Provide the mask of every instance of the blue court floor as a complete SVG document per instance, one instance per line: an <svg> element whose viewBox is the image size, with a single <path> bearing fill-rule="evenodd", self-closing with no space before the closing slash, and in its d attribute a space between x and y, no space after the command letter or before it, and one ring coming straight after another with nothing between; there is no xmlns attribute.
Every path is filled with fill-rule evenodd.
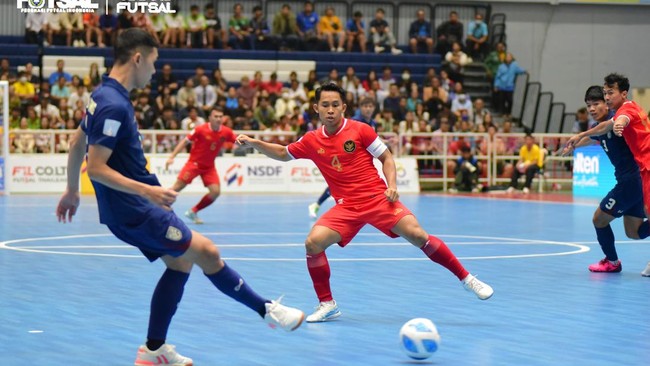
<svg viewBox="0 0 650 366"><path fill-rule="evenodd" d="M327 253L331 260L333 292L344 314L332 323L306 324L293 333L271 330L255 313L219 293L195 267L167 339L183 354L193 358L197 366L272 365L276 366L341 365L648 365L650 361L650 279L639 276L650 257L649 243L624 239L621 220L613 224L624 269L621 274L592 274L586 267L602 257L590 220L596 203L554 203L428 195L406 195L401 198L429 232L442 237L470 271L494 287L496 295L484 302L464 290L455 277L401 239L391 240L369 226L345 249L334 246ZM0 196L0 365L132 365L138 347L145 339L150 295L163 269L162 263L149 264L136 250L117 240L99 223L94 197L85 197L73 224L58 224L53 213L59 196L13 196ZM226 195L201 213L206 224L191 227L209 236L220 246L223 257L261 294L272 299L284 294L284 302L310 312L317 302L305 264L303 241L313 222L307 217L307 205L317 197L306 195ZM414 362L404 355L398 345L398 331L403 323L414 317L430 318L437 326L443 340L437 354L424 362ZM200 199L200 195L182 194L174 209L181 214ZM322 210L332 206L331 199Z"/></svg>

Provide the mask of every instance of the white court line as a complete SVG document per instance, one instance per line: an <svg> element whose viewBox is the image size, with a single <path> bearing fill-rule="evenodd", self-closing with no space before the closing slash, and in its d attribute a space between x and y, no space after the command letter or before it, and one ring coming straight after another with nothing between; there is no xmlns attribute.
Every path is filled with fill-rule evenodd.
<svg viewBox="0 0 650 366"><path fill-rule="evenodd" d="M555 253L547 253L512 255L462 257L458 259L469 260L502 259L525 258L571 255L590 251L589 247L575 243L541 240L484 236L446 234L439 237L447 237L498 240L500 245L544 245L569 246L577 249L572 251ZM126 258L140 258L140 255L128 255L99 253L67 252L37 249L44 246L21 247L9 245L30 242L99 237L111 237L112 234L83 234L77 235L17 239L0 242L0 249L4 249L24 252L82 256L92 256ZM406 261L429 260L428 258L333 258L329 261L351 262L380 261ZM304 261L304 258L248 258L232 257L225 260L250 261ZM353 243L354 246L408 246L408 243ZM286 243L282 244L252 244L252 246L263 247L278 247L282 246L303 247L302 243ZM229 234L242 236L261 235L273 235L278 233L245 233L241 232ZM92 246L55 246L60 249L69 248L82 248L97 249ZM251 247L251 244L225 244L219 246L242 247ZM121 249L131 247L124 244L124 246L110 246ZM223 235L226 233L208 233L204 235ZM294 235L305 235L301 233L283 233ZM370 236L384 235L379 233L365 235ZM47 249L53 249L49 245Z"/></svg>

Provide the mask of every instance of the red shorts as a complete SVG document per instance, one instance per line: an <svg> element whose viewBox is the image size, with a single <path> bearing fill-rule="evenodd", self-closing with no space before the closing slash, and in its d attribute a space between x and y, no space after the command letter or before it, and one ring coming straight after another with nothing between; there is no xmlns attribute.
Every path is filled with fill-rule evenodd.
<svg viewBox="0 0 650 366"><path fill-rule="evenodd" d="M197 176L201 176L202 181L206 187L210 185L220 185L220 179L218 174L214 165L210 167L204 168L199 167L195 162L188 161L184 166L178 176L177 179L184 182L186 184L190 184Z"/></svg>
<svg viewBox="0 0 650 366"><path fill-rule="evenodd" d="M404 217L413 213L400 202L389 202L385 196L382 194L358 205L350 204L337 204L325 213L315 224L327 227L339 233L342 239L338 244L343 247L350 242L363 226L370 224L391 238L395 238L399 236L390 230Z"/></svg>
<svg viewBox="0 0 650 366"><path fill-rule="evenodd" d="M644 209L647 216L650 211L650 171L648 170L641 170L640 175L642 183Z"/></svg>

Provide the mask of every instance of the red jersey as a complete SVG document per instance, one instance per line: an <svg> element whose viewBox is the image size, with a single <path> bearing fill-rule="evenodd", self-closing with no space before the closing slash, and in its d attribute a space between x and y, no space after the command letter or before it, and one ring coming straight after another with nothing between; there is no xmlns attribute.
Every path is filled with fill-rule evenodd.
<svg viewBox="0 0 650 366"><path fill-rule="evenodd" d="M629 125L623 131L623 136L633 155L638 165L641 170L650 170L650 127L647 114L638 104L633 101L627 101L615 112L614 121L620 116L626 116L629 120Z"/></svg>
<svg viewBox="0 0 650 366"><path fill-rule="evenodd" d="M214 166L214 161L225 143L230 142L235 143L236 137L232 129L222 125L218 131L212 130L210 123L206 123L195 128L191 132L186 138L193 143L190 153L189 161L196 163L201 168Z"/></svg>
<svg viewBox="0 0 650 366"><path fill-rule="evenodd" d="M387 148L375 132L372 127L364 123L344 118L342 125L336 133L329 135L326 131L324 126L316 130L309 132L296 142L287 146L287 150L291 157L295 159L303 158L312 160L319 169L329 186L332 195L339 204L349 202L353 203L366 201L371 197L384 193L387 187L373 164L373 157L379 157Z"/></svg>

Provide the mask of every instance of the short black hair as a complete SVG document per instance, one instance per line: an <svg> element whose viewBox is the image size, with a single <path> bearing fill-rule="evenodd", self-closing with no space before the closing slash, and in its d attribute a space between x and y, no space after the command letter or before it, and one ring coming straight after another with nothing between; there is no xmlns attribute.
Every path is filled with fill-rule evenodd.
<svg viewBox="0 0 650 366"><path fill-rule="evenodd" d="M341 87L337 84L333 82L329 82L324 84L316 90L315 94L316 102L317 104L320 100L321 92L326 91L333 91L339 93L341 100L344 101L346 100L346 91Z"/></svg>
<svg viewBox="0 0 650 366"><path fill-rule="evenodd" d="M471 153L471 148L468 146L464 144L463 144L460 149L461 153Z"/></svg>
<svg viewBox="0 0 650 366"><path fill-rule="evenodd" d="M629 91L630 84L628 78L622 75L615 73L611 73L604 78L605 84L608 87L613 88L616 84L619 91L623 92L624 91Z"/></svg>
<svg viewBox="0 0 650 366"><path fill-rule="evenodd" d="M204 8L205 10L214 9L214 5L211 3L207 3L209 4L206 4Z"/></svg>
<svg viewBox="0 0 650 366"><path fill-rule="evenodd" d="M585 98L584 99L585 103L601 101L605 101L603 89L601 86L593 85L595 86L590 86L587 90L585 94Z"/></svg>
<svg viewBox="0 0 650 366"><path fill-rule="evenodd" d="M152 49L160 47L158 43L151 34L139 28L129 28L119 35L115 44L114 53L115 64L126 64L133 55L134 54L139 51L150 52Z"/></svg>
<svg viewBox="0 0 650 366"><path fill-rule="evenodd" d="M221 106L213 106L210 110L209 116L213 111L215 111L222 112L223 114L224 110Z"/></svg>
<svg viewBox="0 0 650 366"><path fill-rule="evenodd" d="M258 11L262 11L264 9L259 5L257 5L253 7L252 11L254 12Z"/></svg>
<svg viewBox="0 0 650 366"><path fill-rule="evenodd" d="M362 12L360 11L355 11L353 15L354 18L358 18L362 17Z"/></svg>

